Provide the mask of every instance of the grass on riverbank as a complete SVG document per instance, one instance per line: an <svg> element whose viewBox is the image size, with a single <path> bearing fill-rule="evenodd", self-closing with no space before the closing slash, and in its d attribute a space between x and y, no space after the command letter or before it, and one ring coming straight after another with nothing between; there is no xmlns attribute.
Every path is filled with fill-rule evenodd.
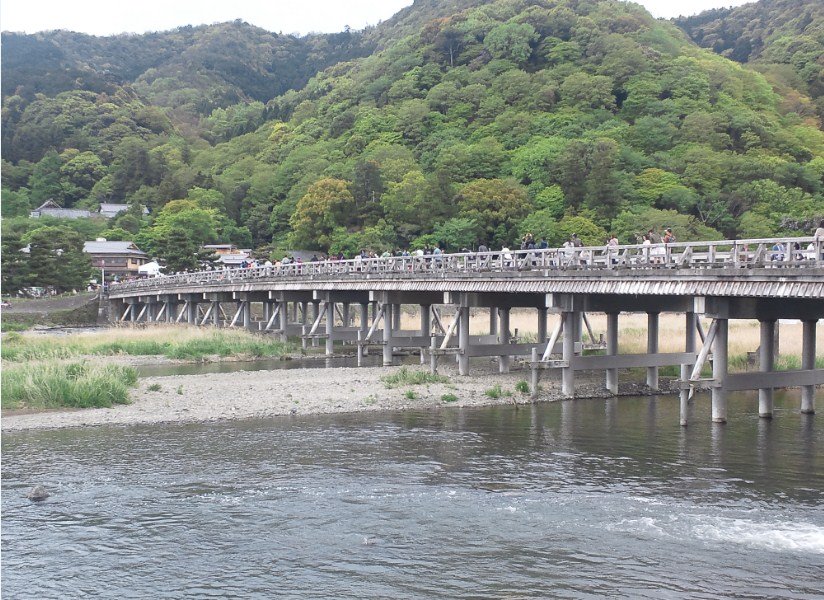
<svg viewBox="0 0 824 600"><path fill-rule="evenodd" d="M392 388L409 385L418 385L434 383L449 383L448 377L430 373L422 370L409 370L404 366L394 373L381 378L387 388Z"/></svg>
<svg viewBox="0 0 824 600"><path fill-rule="evenodd" d="M18 334L10 334L5 337L0 354L3 360L18 362L33 360L65 359L85 355L139 355L164 356L173 359L195 360L216 355L223 357L235 356L256 358L265 357L282 357L294 351L294 346L273 339L257 336L245 331L211 330L185 326L159 326L140 330L115 328L86 335L61 336L57 335L25 336Z"/></svg>
<svg viewBox="0 0 824 600"><path fill-rule="evenodd" d="M99 365L83 362L28 365L17 365L3 370L2 385L2 409L39 409L69 407L85 408L94 407L110 407L114 404L124 404L129 402L129 388L135 386L137 381L137 372L134 368L117 365Z"/></svg>

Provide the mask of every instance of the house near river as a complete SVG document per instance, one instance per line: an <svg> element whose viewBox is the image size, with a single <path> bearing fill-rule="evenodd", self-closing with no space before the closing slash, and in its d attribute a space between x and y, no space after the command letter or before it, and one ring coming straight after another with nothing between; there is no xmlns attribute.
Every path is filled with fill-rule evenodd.
<svg viewBox="0 0 824 600"><path fill-rule="evenodd" d="M149 262L149 256L137 247L133 241L108 241L99 239L94 241L88 241L84 243L83 251L90 255L93 267L105 269L107 277L116 275L121 276L138 276L140 268Z"/></svg>

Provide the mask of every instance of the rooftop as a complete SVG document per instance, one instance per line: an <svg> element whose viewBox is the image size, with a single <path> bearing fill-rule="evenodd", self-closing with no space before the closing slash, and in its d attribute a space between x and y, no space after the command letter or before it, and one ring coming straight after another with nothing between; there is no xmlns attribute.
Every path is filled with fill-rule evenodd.
<svg viewBox="0 0 824 600"><path fill-rule="evenodd" d="M141 251L132 241L85 241L83 251L90 254L115 254L126 255L147 256L145 252Z"/></svg>

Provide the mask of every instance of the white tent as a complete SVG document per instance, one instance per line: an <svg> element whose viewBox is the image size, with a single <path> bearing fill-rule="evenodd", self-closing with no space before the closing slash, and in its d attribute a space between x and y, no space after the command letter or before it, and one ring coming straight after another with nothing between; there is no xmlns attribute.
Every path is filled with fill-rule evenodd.
<svg viewBox="0 0 824 600"><path fill-rule="evenodd" d="M162 268L156 261L152 261L139 267L138 270L139 275L150 277L154 277L159 276Z"/></svg>

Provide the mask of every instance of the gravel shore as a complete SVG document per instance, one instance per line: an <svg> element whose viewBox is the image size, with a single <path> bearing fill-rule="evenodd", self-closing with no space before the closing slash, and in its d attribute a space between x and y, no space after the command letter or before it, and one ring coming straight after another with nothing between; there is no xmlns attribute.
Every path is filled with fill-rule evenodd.
<svg viewBox="0 0 824 600"><path fill-rule="evenodd" d="M474 368L468 377L460 377L451 366L439 367L439 373L447 377L449 382L401 386L389 389L382 379L404 367L305 369L166 376L141 378L129 404L110 408L29 412L6 411L2 419L2 431L111 425L200 422L234 419L259 418L293 414L311 414L393 410L434 410L446 407L460 407L531 402L529 395L515 391L516 383L529 378L528 370L499 375L489 364ZM537 402L562 399L556 381L543 376ZM580 396L606 396L602 382L579 386ZM499 384L504 394L497 398L490 397L486 392ZM442 396L452 394L457 400L445 401ZM633 385L623 393L639 393Z"/></svg>

